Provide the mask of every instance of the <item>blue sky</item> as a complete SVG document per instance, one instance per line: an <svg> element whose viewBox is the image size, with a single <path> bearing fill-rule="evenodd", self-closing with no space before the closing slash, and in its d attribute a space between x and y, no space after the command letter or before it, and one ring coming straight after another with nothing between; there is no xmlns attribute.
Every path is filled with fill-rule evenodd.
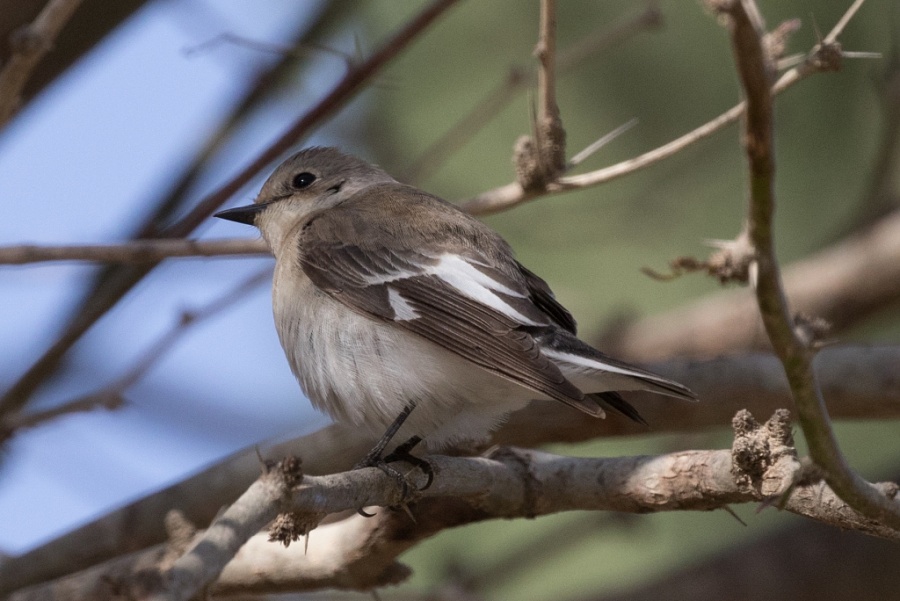
<svg viewBox="0 0 900 601"><path fill-rule="evenodd" d="M51 244L112 242L127 236L165 186L170 173L195 150L233 103L246 76L274 57L243 46L221 43L191 54L185 51L226 32L274 44L285 41L295 27L318 7L315 1L271 0L263 12L250 0L207 3L160 0L139 11L31 105L0 136L0 194L9 212L0 223L0 244L37 243ZM126 502L183 477L222 456L258 441L295 434L323 425L328 420L312 411L288 369L272 325L268 283L264 283L224 313L195 327L127 394L128 404L119 411L71 415L15 436L0 464L0 515L17 516L0 527L0 553L18 554ZM152 342L178 319L181 310L197 308L222 296L240 280L272 263L267 258L236 260L177 260L158 268L110 314L94 327L71 355L67 375L40 392L39 407L88 394L119 377ZM0 364L0 386L6 388L49 345L80 295L93 267L73 264L47 264L25 267L3 267L0 282L0 338L13 343ZM221 155L195 191L198 199L244 165L343 72L342 60L323 53L294 90L269 104ZM255 236L247 226L211 220L201 231L203 237ZM259 181L237 195L234 204L244 204L255 194ZM336 46L352 52L355 42L350 34L334 41ZM310 143L334 143L324 134Z"/></svg>

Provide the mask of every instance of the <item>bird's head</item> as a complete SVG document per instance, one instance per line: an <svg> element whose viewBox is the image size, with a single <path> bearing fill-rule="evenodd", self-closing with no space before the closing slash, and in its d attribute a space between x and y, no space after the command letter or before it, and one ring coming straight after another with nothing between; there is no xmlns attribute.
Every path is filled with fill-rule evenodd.
<svg viewBox="0 0 900 601"><path fill-rule="evenodd" d="M330 147L311 147L300 151L283 162L266 181L253 204L225 210L215 214L216 217L258 227L272 250L279 248L287 234L312 212L333 207L369 186L394 181L385 171L362 160Z"/></svg>

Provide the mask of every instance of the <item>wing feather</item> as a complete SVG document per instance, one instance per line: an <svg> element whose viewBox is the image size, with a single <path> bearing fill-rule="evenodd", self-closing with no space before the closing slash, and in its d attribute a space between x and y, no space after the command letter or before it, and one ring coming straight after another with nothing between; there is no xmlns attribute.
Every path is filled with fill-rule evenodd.
<svg viewBox="0 0 900 601"><path fill-rule="evenodd" d="M358 223L346 228L334 221L358 218L350 208L342 205L319 214L303 227L300 237L300 267L315 285L353 310L377 319L391 322L430 341L484 369L593 415L602 415L602 409L566 378L556 364L541 352L540 344L530 332L561 322L574 327L571 317L555 300L542 280L531 274L543 287L524 277L516 278L517 270L493 266L489 258L477 254L471 246L461 245L462 252L456 253L446 245L440 252L420 252L413 241L386 240L381 244L373 243L370 237L345 235L364 227ZM531 299L536 287L541 297L538 305ZM552 309L549 316L544 307Z"/></svg>

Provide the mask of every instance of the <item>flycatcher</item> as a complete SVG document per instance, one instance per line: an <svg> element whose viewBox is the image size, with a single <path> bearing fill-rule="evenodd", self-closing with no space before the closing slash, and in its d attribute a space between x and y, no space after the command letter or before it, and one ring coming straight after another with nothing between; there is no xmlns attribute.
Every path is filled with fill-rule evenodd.
<svg viewBox="0 0 900 601"><path fill-rule="evenodd" d="M379 168L333 148L315 147L299 151L274 170L252 205L222 211L215 216L257 226L276 259L273 284L273 306L277 331L291 368L312 403L338 421L367 429L381 441L366 460L368 465L379 463L390 438L399 432L404 455L422 439L433 450L459 440L483 439L510 413L533 399L552 399L596 417L605 417L604 406L638 421L644 420L617 391L643 390L695 401L695 395L682 385L608 356L577 338L574 318L555 298L548 285L516 260L510 246L492 229L438 197L400 183Z"/></svg>

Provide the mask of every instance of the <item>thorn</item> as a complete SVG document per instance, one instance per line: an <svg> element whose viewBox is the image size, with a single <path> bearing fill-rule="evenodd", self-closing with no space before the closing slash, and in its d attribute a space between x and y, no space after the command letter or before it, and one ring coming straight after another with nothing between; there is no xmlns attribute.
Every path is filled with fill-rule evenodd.
<svg viewBox="0 0 900 601"><path fill-rule="evenodd" d="M603 147L618 137L638 124L638 119L634 118L610 132L600 138L575 155L567 164L566 170L572 169L591 156Z"/></svg>
<svg viewBox="0 0 900 601"><path fill-rule="evenodd" d="M409 517L414 524L418 523L417 522L407 503L403 502L400 506L403 510Z"/></svg>
<svg viewBox="0 0 900 601"><path fill-rule="evenodd" d="M846 58L863 59L883 59L883 54L879 52L851 51L842 51L842 57Z"/></svg>
<svg viewBox="0 0 900 601"><path fill-rule="evenodd" d="M748 524L738 516L735 512L729 505L726 505L721 508L725 511L741 524L745 527L748 527Z"/></svg>
<svg viewBox="0 0 900 601"><path fill-rule="evenodd" d="M823 42L823 36L821 30L815 17L815 14L811 12L810 17L815 36L819 45Z"/></svg>

